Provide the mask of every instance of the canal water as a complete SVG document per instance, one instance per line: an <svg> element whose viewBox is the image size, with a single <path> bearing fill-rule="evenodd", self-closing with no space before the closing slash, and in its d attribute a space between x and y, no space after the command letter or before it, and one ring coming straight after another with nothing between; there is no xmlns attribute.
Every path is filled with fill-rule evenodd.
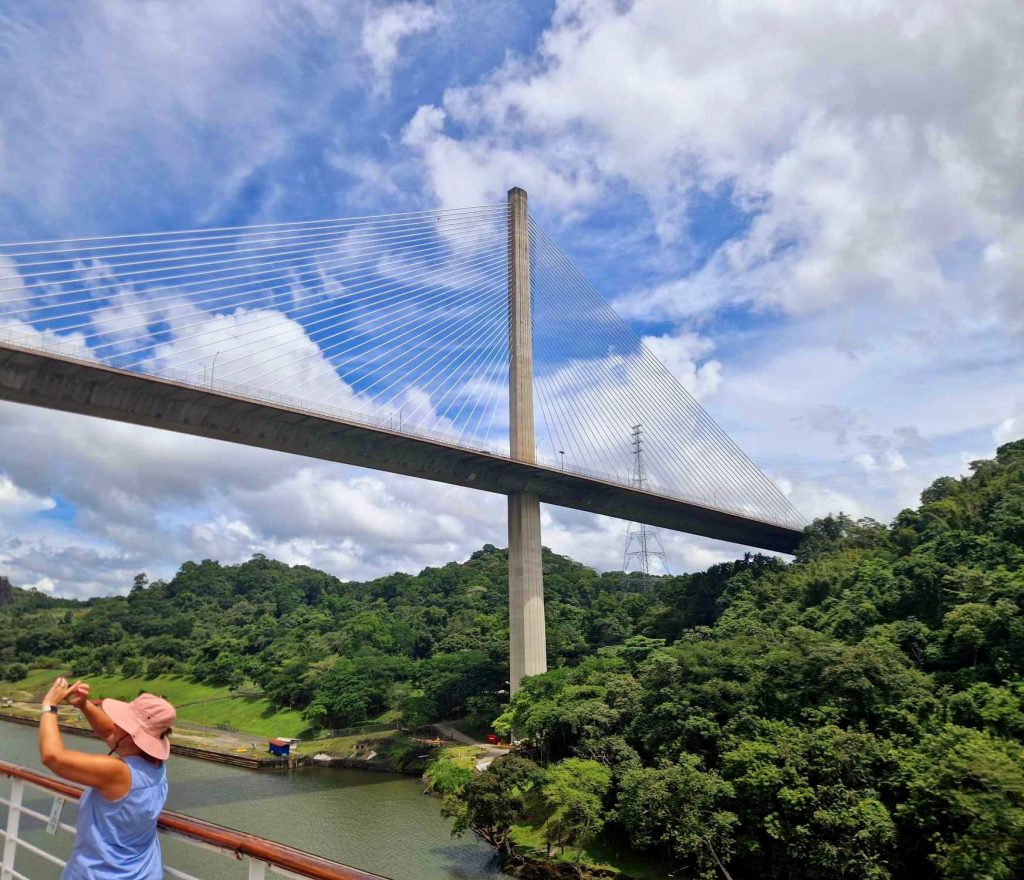
<svg viewBox="0 0 1024 880"><path fill-rule="evenodd" d="M289 772L255 771L175 756L168 763L170 790L166 808L251 833L397 880L495 880L505 877L496 866L492 850L470 837L451 839L448 822L439 815L439 800L424 795L417 780L390 774L335 768L306 768ZM166 864L199 877L232 880L246 877L244 866L222 855L206 852L161 835ZM0 721L0 759L40 771L35 728ZM39 821L22 818L30 824L28 839L65 859L70 850L70 835L61 832L48 838ZM56 867L28 854L19 856L17 869L33 880L51 880L60 876ZM84 751L101 751L100 742L82 737L66 737L66 745ZM35 809L48 815L53 798L33 795L28 802ZM74 805L67 804L63 820L74 825ZM8 797L9 781L0 778L0 797ZM6 822L6 807L0 804L0 830Z"/></svg>

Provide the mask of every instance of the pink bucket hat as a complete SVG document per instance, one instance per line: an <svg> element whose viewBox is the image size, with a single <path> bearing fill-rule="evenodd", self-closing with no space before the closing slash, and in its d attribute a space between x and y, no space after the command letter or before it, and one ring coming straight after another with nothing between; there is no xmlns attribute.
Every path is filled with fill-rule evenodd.
<svg viewBox="0 0 1024 880"><path fill-rule="evenodd" d="M167 700L152 694L144 693L129 703L109 698L102 700L101 707L116 725L127 733L141 750L151 757L165 761L170 755L170 741L166 736L162 736L173 724L176 718L176 710Z"/></svg>

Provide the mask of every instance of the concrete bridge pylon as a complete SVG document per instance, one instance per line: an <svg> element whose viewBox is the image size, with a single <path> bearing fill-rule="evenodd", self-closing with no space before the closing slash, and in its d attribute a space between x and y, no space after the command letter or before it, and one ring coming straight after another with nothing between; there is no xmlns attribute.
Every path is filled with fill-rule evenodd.
<svg viewBox="0 0 1024 880"><path fill-rule="evenodd" d="M510 646L510 691L514 696L524 677L545 672L547 668L539 496L535 493L515 492L508 495L509 593ZM527 192L516 187L508 191L508 250L510 458L532 464L536 459L533 399L533 360Z"/></svg>

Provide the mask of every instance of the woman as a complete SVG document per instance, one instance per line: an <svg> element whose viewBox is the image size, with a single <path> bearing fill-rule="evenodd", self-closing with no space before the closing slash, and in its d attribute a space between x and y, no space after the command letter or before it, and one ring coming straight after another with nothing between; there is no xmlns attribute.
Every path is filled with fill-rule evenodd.
<svg viewBox="0 0 1024 880"><path fill-rule="evenodd" d="M99 706L89 701L89 686L82 681L69 686L65 678L57 678L43 700L39 734L40 759L48 769L67 780L87 786L78 805L76 843L61 880L162 880L163 870L156 822L168 794L164 762L170 754L169 734L176 715L174 707L162 698L144 693L130 703L105 698ZM65 749L58 725L57 706L65 699L83 713L95 732L111 748L107 756L91 754Z"/></svg>

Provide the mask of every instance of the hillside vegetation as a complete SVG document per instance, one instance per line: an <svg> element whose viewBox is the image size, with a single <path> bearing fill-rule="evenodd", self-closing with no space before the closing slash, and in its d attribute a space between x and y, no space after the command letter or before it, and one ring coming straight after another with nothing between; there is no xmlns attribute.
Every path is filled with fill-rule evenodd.
<svg viewBox="0 0 1024 880"><path fill-rule="evenodd" d="M171 581L148 584L140 574L128 596L73 603L15 589L12 605L0 610L0 678L21 679L35 667L142 680L162 675L212 688L258 687L270 707L290 710L314 728L340 727L382 715L409 723L468 715L491 720L523 742L518 755L497 760L481 775L456 762L429 772L457 832L473 831L515 861L526 846L583 873L588 863L636 864L679 877L1006 880L1024 875L1024 440L1001 447L995 460L975 462L970 477L938 480L889 526L837 516L815 522L793 563L754 554L695 574L661 579L652 593L633 592L617 574L601 574L545 550L550 673L530 679L507 705L507 556L489 545L466 562L356 584L256 556L242 566L187 562Z"/></svg>
<svg viewBox="0 0 1024 880"><path fill-rule="evenodd" d="M515 841L543 841L550 852L574 862L618 844L642 851L685 876L713 877L1010 880L1024 873L1024 441L1000 447L996 460L974 463L970 478L938 480L923 493L920 508L902 512L890 527L836 516L813 524L793 565L755 556L661 584L655 602L623 643L527 681L498 723L523 740L528 758L507 758L465 784L445 802L457 830L471 829L512 855Z"/></svg>
<svg viewBox="0 0 1024 880"><path fill-rule="evenodd" d="M238 566L223 566L211 560L185 563L171 581L150 583L139 574L128 595L80 602L56 599L32 591L14 590L14 604L0 610L0 680L14 681L21 691L45 690L44 680L53 668L92 679L114 697L147 685L190 702L229 694L231 688L259 689L263 703L252 702L248 727L219 716L216 702L188 708L193 720L260 732L252 723L276 709L315 729L341 728L382 717L414 726L426 721L474 715L489 722L501 712L508 695L507 552L487 545L467 562L426 569L417 575L396 574L367 583L347 583L308 567L293 567L258 556ZM621 575L605 575L545 550L549 651L554 664L572 664L598 647L623 641L657 602L653 596L624 593Z"/></svg>

